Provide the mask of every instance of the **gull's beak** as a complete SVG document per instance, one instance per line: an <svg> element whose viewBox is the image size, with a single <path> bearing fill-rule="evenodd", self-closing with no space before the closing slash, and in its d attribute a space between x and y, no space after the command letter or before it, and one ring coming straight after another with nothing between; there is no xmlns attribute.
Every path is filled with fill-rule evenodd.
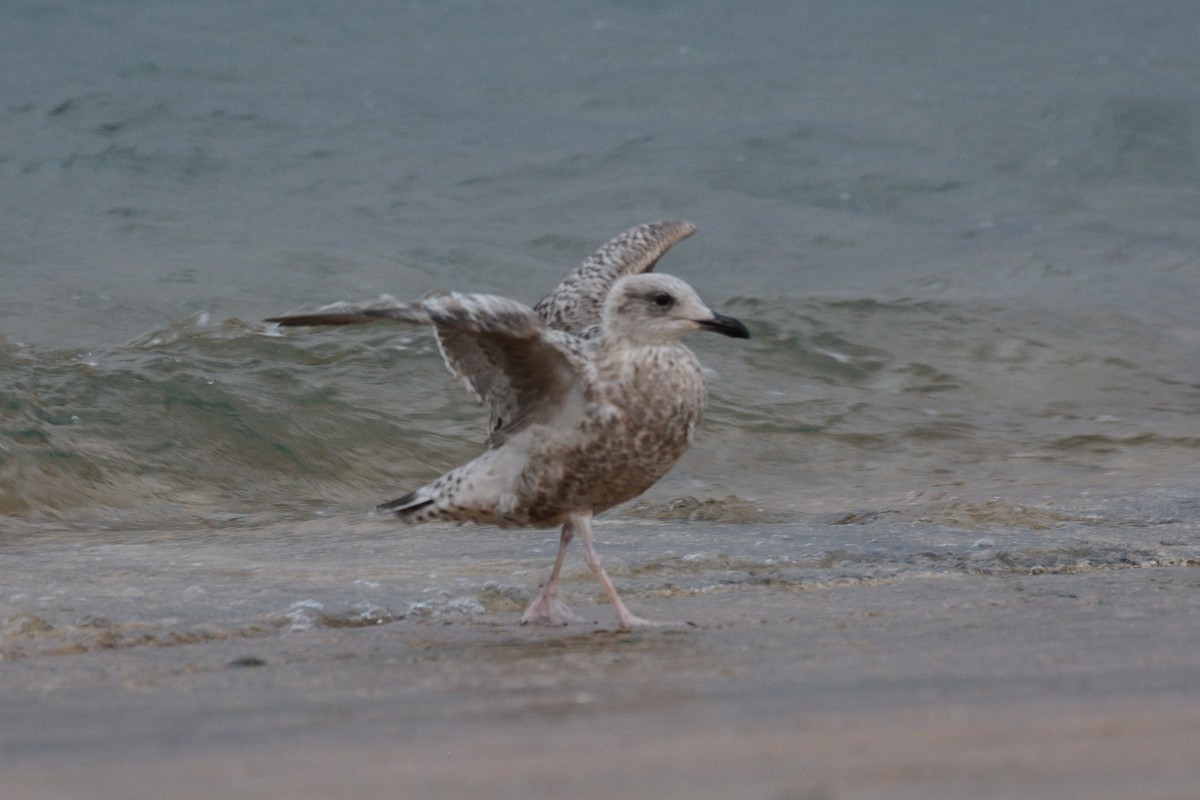
<svg viewBox="0 0 1200 800"><path fill-rule="evenodd" d="M734 318L720 314L714 313L711 319L697 321L701 328L735 338L746 339L750 338L750 333L743 323Z"/></svg>

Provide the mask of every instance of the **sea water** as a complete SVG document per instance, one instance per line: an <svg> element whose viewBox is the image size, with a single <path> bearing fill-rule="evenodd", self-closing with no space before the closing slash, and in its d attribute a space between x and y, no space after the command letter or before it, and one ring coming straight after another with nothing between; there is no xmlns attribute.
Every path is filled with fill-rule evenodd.
<svg viewBox="0 0 1200 800"><path fill-rule="evenodd" d="M290 546L323 553L330 569L348 557L354 532L391 524L367 511L480 452L485 415L445 372L429 331L394 326L280 332L262 318L334 302L416 298L434 289L499 293L533 303L602 242L633 224L670 217L695 221L699 233L672 249L657 268L684 278L716 309L744 320L754 335L748 342L698 335L688 340L708 368L712 402L694 448L643 500L602 517L615 527L653 524L656 536L629 535L631 561L714 550L685 536L758 536L756 526L925 508L913 517L968 525L966 547L995 525L1054 527L1055 513L1082 520L1119 496L1164 518L1195 519L1200 449L1200 97L1200 13L1191 2L625 2L209 2L5 2L0 23L0 547L90 548L256 536L285 564ZM390 527L376 557L431 576L471 559L532 559L526 583L534 588L553 554L554 534L458 529L421 548L419 535ZM390 606L480 596L487 569L464 595L432 578ZM284 592L270 607L310 619L325 598ZM7 592L12 620L39 604L36 589ZM171 590L213 597L194 574ZM85 568L63 562L57 580L67 587ZM388 606L368 590L351 601Z"/></svg>

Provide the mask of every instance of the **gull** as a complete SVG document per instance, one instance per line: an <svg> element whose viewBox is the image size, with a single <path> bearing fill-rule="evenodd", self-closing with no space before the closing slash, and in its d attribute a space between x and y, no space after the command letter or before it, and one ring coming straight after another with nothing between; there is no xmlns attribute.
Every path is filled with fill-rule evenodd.
<svg viewBox="0 0 1200 800"><path fill-rule="evenodd" d="M707 400L700 363L679 339L697 329L745 339L750 334L741 321L712 311L684 280L652 271L667 249L696 231L691 222L663 221L635 226L606 243L533 307L495 295L449 293L391 307L288 315L266 320L284 326L360 324L388 320L431 325L447 367L490 412L489 432L484 453L410 493L377 507L410 524L438 520L542 528L561 526L558 553L550 576L521 618L522 623L558 625L581 621L558 596L559 577L568 545L578 535L587 566L601 584L622 629L675 624L650 621L632 614L619 596L593 545L592 516L642 494L670 470L691 443Z"/></svg>

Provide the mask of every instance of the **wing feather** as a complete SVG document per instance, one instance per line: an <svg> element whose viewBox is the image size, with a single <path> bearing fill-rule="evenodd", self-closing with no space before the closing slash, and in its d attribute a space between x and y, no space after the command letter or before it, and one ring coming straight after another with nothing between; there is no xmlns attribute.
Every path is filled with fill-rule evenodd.
<svg viewBox="0 0 1200 800"><path fill-rule="evenodd" d="M530 423L544 421L560 412L578 379L577 350L566 336L548 328L544 320L529 307L516 301L492 295L467 295L455 293L430 297L420 303L384 308L374 308L343 312L288 315L266 320L287 326L361 324L383 320L432 325L447 368L490 410L489 443L494 446Z"/></svg>
<svg viewBox="0 0 1200 800"><path fill-rule="evenodd" d="M611 287L622 276L652 271L659 259L671 246L693 234L697 228L690 222L674 220L646 223L627 230L607 242L562 281L556 289L533 308L550 327L585 338L591 338L598 332L604 303Z"/></svg>

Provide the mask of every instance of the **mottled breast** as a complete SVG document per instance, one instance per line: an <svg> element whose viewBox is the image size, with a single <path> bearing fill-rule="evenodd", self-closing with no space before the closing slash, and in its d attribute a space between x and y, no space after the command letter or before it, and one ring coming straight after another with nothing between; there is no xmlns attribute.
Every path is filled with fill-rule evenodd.
<svg viewBox="0 0 1200 800"><path fill-rule="evenodd" d="M706 393L698 360L685 346L677 345L634 348L613 356L600 355L593 363L595 368L585 392L585 410L573 435L557 441L554 454L531 452L529 466L520 482L518 506L526 510L527 524L553 524L572 512L587 510L597 513L637 496L658 481L673 466L689 446L704 409Z"/></svg>

